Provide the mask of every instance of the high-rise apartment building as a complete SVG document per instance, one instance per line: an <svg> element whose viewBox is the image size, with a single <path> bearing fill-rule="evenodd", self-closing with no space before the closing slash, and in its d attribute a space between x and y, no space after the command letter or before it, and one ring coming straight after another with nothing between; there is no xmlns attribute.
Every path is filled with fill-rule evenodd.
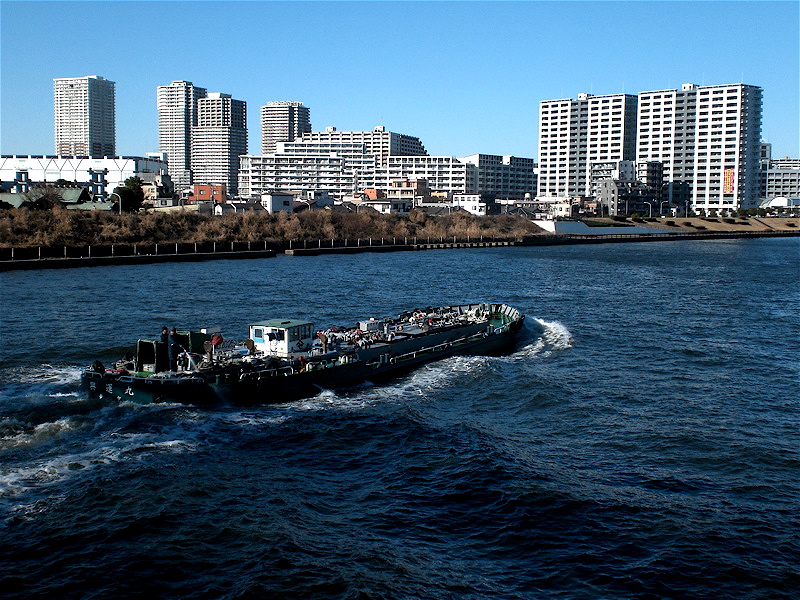
<svg viewBox="0 0 800 600"><path fill-rule="evenodd" d="M261 155L276 153L278 142L292 142L306 133L311 133L310 109L299 102L281 101L275 101L261 107Z"/></svg>
<svg viewBox="0 0 800 600"><path fill-rule="evenodd" d="M195 86L189 81L174 81L169 85L157 86L157 101L159 136L159 150L166 153L169 167L169 174L177 191L182 191L192 184L191 163L191 138L192 130L197 124L197 101L207 96L207 89Z"/></svg>
<svg viewBox="0 0 800 600"><path fill-rule="evenodd" d="M115 82L93 75L81 77L54 79L54 103L55 153L62 156L88 156L99 157L116 155L115 138Z"/></svg>
<svg viewBox="0 0 800 600"><path fill-rule="evenodd" d="M664 198L673 204L697 211L726 210L758 206L760 180L762 91L759 87L742 84L699 86L687 82L680 90L672 89L639 93L638 117L637 160L642 161L657 161L663 163Z"/></svg>
<svg viewBox="0 0 800 600"><path fill-rule="evenodd" d="M540 103L538 197L558 197L587 196L591 194L590 186L591 164L595 162L634 160L636 147L636 111L637 99L635 95L617 94L596 96L583 93L576 99L565 99L544 101Z"/></svg>
<svg viewBox="0 0 800 600"><path fill-rule="evenodd" d="M320 142L337 144L342 143L363 143L367 154L375 155L377 162L377 166L384 167L388 164L388 156L426 156L427 152L419 138L387 131L384 126L377 126L371 131L339 131L334 127L327 127L324 132L312 132L303 134L302 141L307 142Z"/></svg>
<svg viewBox="0 0 800 600"><path fill-rule="evenodd" d="M193 182L197 184L224 184L231 195L236 195L238 190L239 157L247 153L246 102L232 98L229 94L215 92L207 94L206 98L199 98L197 102L197 125L192 128L191 155L191 166Z"/></svg>

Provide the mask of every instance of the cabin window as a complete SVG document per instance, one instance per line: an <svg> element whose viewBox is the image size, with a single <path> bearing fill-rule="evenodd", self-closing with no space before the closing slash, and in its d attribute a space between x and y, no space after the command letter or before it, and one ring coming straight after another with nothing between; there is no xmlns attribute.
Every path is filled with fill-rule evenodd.
<svg viewBox="0 0 800 600"><path fill-rule="evenodd" d="M261 328L254 328L253 331L253 337L256 338L263 339L264 335L263 334L263 329Z"/></svg>
<svg viewBox="0 0 800 600"><path fill-rule="evenodd" d="M302 325L288 330L289 334L289 341L294 342L312 337L312 325Z"/></svg>

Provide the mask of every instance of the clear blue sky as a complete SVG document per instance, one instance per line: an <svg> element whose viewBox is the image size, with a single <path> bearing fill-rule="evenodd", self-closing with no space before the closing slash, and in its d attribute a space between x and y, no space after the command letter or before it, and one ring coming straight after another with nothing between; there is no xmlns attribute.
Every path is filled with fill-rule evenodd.
<svg viewBox="0 0 800 600"><path fill-rule="evenodd" d="M367 130L382 124L389 130L420 137L430 153L460 156L479 152L538 158L538 105L541 100L574 97L579 93L628 93L677 87L686 82L705 84L747 83L764 87L763 138L773 143L774 155L800 156L799 109L799 2L409 2L159 2L24 2L1 0L0 11L2 25L0 150L5 154L53 154L53 77L100 75L116 82L117 152L137 156L157 149L156 86L182 79L247 102L250 152L260 151L259 107L272 100L297 100L310 107L313 129Z"/></svg>

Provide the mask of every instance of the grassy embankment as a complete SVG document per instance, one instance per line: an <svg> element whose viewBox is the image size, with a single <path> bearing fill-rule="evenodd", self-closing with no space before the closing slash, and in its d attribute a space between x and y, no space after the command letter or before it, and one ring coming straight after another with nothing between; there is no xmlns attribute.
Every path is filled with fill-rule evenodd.
<svg viewBox="0 0 800 600"><path fill-rule="evenodd" d="M501 216L479 217L461 212L445 216L431 217L420 211L413 211L408 215L382 215L372 211L349 213L325 211L311 211L295 214L281 212L273 215L248 213L208 216L190 212L118 215L100 211L84 212L56 208L51 211L16 209L0 211L0 247L68 246L123 244L192 242L266 241L276 246L286 245L290 241L344 239L425 237L492 238L513 239L542 233L541 229L523 217Z"/></svg>

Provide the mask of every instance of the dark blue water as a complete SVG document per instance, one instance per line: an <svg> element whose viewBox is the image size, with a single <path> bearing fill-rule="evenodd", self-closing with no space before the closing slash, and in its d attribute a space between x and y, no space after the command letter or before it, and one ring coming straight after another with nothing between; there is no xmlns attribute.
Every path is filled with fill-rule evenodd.
<svg viewBox="0 0 800 600"><path fill-rule="evenodd" d="M1 274L3 342L0 357L0 596L7 598L306 598L393 599L796 598L800 583L800 328L799 239L769 239L447 251L94 268ZM507 357L450 358L383 386L366 386L344 393L326 393L299 403L242 410L90 403L78 394L79 370L96 358L115 359L138 337L155 337L163 325L183 327L221 326L228 337L244 336L247 323L269 317L310 318L320 325L349 324L365 317L395 314L409 307L485 301L506 301L529 315L518 350Z"/></svg>

